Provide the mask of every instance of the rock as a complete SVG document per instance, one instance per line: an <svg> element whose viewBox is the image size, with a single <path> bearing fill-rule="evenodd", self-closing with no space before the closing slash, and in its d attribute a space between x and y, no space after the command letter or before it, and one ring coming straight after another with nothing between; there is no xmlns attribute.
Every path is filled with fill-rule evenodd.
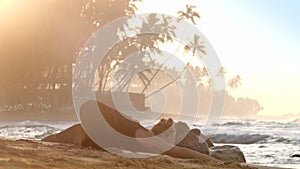
<svg viewBox="0 0 300 169"><path fill-rule="evenodd" d="M300 158L300 154L295 154L290 157L294 158Z"/></svg>
<svg viewBox="0 0 300 169"><path fill-rule="evenodd" d="M243 153L238 147L229 145L225 145L223 146L215 146L210 148L210 156L211 156L217 159L224 161L228 161L240 163L245 163L246 161L245 157Z"/></svg>
<svg viewBox="0 0 300 169"><path fill-rule="evenodd" d="M44 141L49 142L68 143L73 144L76 146L87 147L91 147L99 149L101 149L97 144L93 142L85 132L80 124L75 124L77 125L72 126L61 132L60 133L51 135L46 137L41 140Z"/></svg>

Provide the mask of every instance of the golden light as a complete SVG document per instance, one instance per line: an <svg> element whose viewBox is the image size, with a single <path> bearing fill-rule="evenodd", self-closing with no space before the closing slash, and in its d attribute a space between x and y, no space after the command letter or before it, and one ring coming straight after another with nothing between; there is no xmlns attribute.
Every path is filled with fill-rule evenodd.
<svg viewBox="0 0 300 169"><path fill-rule="evenodd" d="M9 8L13 2L13 0L0 0L0 12L2 12L8 9L9 9Z"/></svg>
<svg viewBox="0 0 300 169"><path fill-rule="evenodd" d="M13 12L15 12L14 9L14 8L18 2L19 1L13 0L0 0L0 20L1 22L5 21L9 18L10 18Z"/></svg>

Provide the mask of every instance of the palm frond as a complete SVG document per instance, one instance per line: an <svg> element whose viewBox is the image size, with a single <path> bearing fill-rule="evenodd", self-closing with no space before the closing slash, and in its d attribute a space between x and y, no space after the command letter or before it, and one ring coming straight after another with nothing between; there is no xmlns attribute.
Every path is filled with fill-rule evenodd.
<svg viewBox="0 0 300 169"><path fill-rule="evenodd" d="M200 19L200 15L199 13L195 11L197 7L193 5L188 5L187 3L186 7L186 11L179 11L177 12L178 18L178 22L182 21L183 19L190 20L191 20L192 23L196 25L196 23L195 19Z"/></svg>

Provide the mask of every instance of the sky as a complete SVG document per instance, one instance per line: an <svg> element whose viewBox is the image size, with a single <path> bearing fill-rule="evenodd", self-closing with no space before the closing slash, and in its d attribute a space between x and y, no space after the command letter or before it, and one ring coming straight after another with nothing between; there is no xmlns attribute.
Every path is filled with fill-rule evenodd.
<svg viewBox="0 0 300 169"><path fill-rule="evenodd" d="M299 48L300 42L300 0L233 0L191 0L187 1L153 0L145 0L137 6L141 12L156 12L174 15L178 9L184 9L186 4L193 4L197 5L201 18L198 22L198 27L208 39L215 49L222 64L226 68L229 77L238 74L242 76L242 85L230 93L236 97L247 97L258 100L265 109L258 114L264 116L280 116L286 114L295 114L300 113L300 106L299 102L300 98L300 65L300 52Z"/></svg>

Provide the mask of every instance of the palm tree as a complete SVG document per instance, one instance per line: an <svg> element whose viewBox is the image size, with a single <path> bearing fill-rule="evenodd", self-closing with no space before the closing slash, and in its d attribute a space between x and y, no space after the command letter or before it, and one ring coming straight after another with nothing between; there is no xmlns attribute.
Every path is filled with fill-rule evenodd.
<svg viewBox="0 0 300 169"><path fill-rule="evenodd" d="M116 91L120 92L124 91L132 79L133 77L140 68L141 67L145 67L145 63L146 64L142 59L144 59L139 57L137 59L136 57L133 65L132 62L123 62L122 66L118 68L118 72L115 75L116 78L114 79L118 81L116 84L112 89L113 89ZM148 74L152 74L152 72L150 69L146 69L146 70L137 73L137 75L138 77L144 85L148 84L149 82Z"/></svg>
<svg viewBox="0 0 300 169"><path fill-rule="evenodd" d="M176 37L175 32L176 27L170 22L172 22L172 18L170 17L165 17L163 14L162 22L163 23L159 24L160 33L159 37L160 35L160 40L162 43L169 42L167 41L173 42L173 38Z"/></svg>
<svg viewBox="0 0 300 169"><path fill-rule="evenodd" d="M39 9L34 11L39 11L31 20L29 17L33 7L28 5L22 6L23 13L17 13L12 16L7 16L7 22L2 23L1 28L8 24L10 28L8 32L9 36L3 36L1 31L0 46L0 55L4 58L0 66L2 72L10 72L9 75L1 75L0 91L5 91L5 95L10 96L9 92L16 93L28 93L30 90L30 95L27 100L32 101L34 97L50 97L54 92L56 84L65 84L59 90L67 90L69 94L64 96L71 99L72 80L72 74L73 64L77 56L75 52L99 26L104 25L115 19L127 15L133 15L137 7L132 2L140 0L121 0L117 1L109 0L66 0L64 1L44 1L38 2L46 5L36 5L36 9L42 6L46 9ZM34 0L29 0L25 3L37 2ZM48 95L43 94L43 90L47 90ZM27 29L34 25L34 29ZM19 63L18 67L15 66L15 63ZM9 24L18 25L13 27ZM19 98L21 94L15 96ZM27 19L23 20L25 15Z"/></svg>
<svg viewBox="0 0 300 169"><path fill-rule="evenodd" d="M227 73L226 69L224 69L226 68L222 66L219 70L217 74L218 77L225 77L225 76Z"/></svg>
<svg viewBox="0 0 300 169"><path fill-rule="evenodd" d="M241 79L240 75L238 75L228 81L228 84L231 89L233 89L238 88L241 84Z"/></svg>
<svg viewBox="0 0 300 169"><path fill-rule="evenodd" d="M206 55L207 54L205 50L205 44L203 43L205 43L202 39L201 41L201 37L199 35L195 34L192 42L189 42L189 44L185 45L184 50L185 53L187 53L191 52L193 57L194 55L195 57L196 52L200 52ZM201 58L201 55L200 56Z"/></svg>
<svg viewBox="0 0 300 169"><path fill-rule="evenodd" d="M203 41L201 41L201 39L199 35L195 34L193 40L191 42L184 46L184 53L186 54L190 52L192 53L192 55L189 60L186 64L184 68L178 75L178 76L168 83L163 86L158 90L146 96L146 98L147 98L152 95L160 91L169 86L178 80L190 65L192 60L194 57L196 53L204 54L205 55L207 54L205 50L205 45ZM201 54L200 57L202 58Z"/></svg>
<svg viewBox="0 0 300 169"><path fill-rule="evenodd" d="M173 42L173 38L176 37L175 31L176 27L170 23L172 22L172 17L166 17L163 15L162 19L162 23L159 24L159 30L161 30L160 32L159 39L158 39L161 43L165 43L169 41L172 42ZM163 67L174 55L170 55L168 58L167 57L161 65L160 63L160 67L157 69L149 80L147 84L145 84L143 90L142 89L141 93L144 93L151 84L152 82ZM174 53L175 54L178 50L179 49L178 47Z"/></svg>
<svg viewBox="0 0 300 169"><path fill-rule="evenodd" d="M174 37L176 37L175 32L176 27L171 24L172 18L163 15L160 19L157 14L150 14L145 18L141 18L142 22L141 27L136 27L132 29L127 28L133 30L138 33L141 32L147 32L152 31L159 32L159 34L146 34L138 35L128 39L127 45L134 51L138 50L142 57L135 61L133 64L127 63L121 67L122 71L120 71L116 74L116 78L118 82L118 85L113 87L114 90L121 91L125 88L133 75L134 71L133 70L142 65L144 65L148 62L152 63L153 65L157 64L151 56L156 53L161 53L159 46L160 43L165 43L169 41L172 42ZM159 69L154 73L149 69L144 71L137 74L139 78L142 82L144 86L142 93L150 86L152 81L159 71ZM164 62L161 67L173 56L169 56ZM120 48L121 54L125 53ZM125 59L125 54L122 59Z"/></svg>
<svg viewBox="0 0 300 169"><path fill-rule="evenodd" d="M201 19L200 18L200 17L199 13L194 10L197 8L197 7L193 5L188 5L187 3L186 7L186 11L179 11L177 12L178 16L178 21L182 21L184 19L193 21L191 22L196 25L195 18Z"/></svg>
<svg viewBox="0 0 300 169"><path fill-rule="evenodd" d="M146 18L141 18L142 22L141 27L136 27L132 29L129 28L129 30L133 30L137 32L146 32L153 31L160 32L159 35L146 34L141 37L140 36L136 36L132 38L128 42L130 46L135 46L136 49L141 50L148 59L152 64L156 64L151 57L151 54L160 53L159 44L160 43L172 42L174 37L176 37L175 31L176 27L172 23L172 18L170 17L162 16L162 18L158 18L157 14L151 14ZM117 75L118 82L119 85L113 87L118 91L122 91L129 81L132 76L129 70L134 68L136 65L128 65L122 68L128 71L118 71L121 73ZM147 70L143 72L138 73L138 77L142 82L144 86L142 92L143 94L150 85L159 72L159 68L154 72L151 70ZM200 16L195 10L196 7L192 5L186 5L186 11L178 11L178 20L186 19L192 21L195 25L195 18L200 18ZM197 48L204 53L205 53L204 49L201 49L205 46L201 44L198 46L193 46L193 42L184 49L191 48ZM161 65L160 68L162 68L167 61L173 57L171 54ZM106 79L104 83L104 87L102 84L102 89L105 89L105 85L107 81L108 75L111 71L107 71L106 75ZM194 41L197 44L200 39L196 37ZM136 7L132 6L132 10ZM143 61L143 57L139 62ZM110 67L107 68L110 69ZM100 75L103 76L103 74Z"/></svg>

